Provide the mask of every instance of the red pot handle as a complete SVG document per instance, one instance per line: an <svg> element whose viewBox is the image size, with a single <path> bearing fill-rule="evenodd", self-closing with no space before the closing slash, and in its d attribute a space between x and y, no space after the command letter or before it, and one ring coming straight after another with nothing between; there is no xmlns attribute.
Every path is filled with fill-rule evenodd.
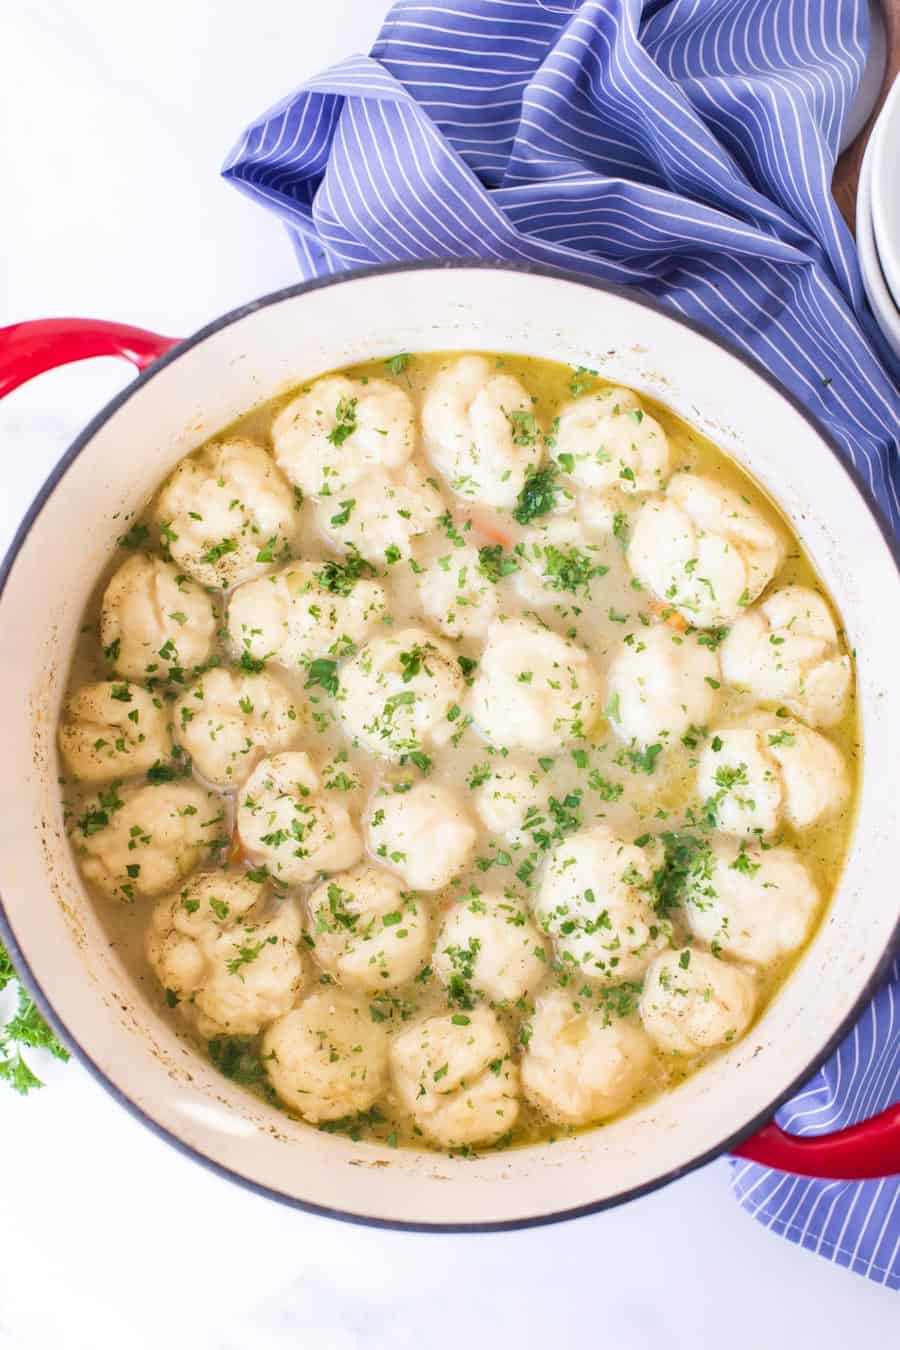
<svg viewBox="0 0 900 1350"><path fill-rule="evenodd" d="M128 325L100 320L79 318L60 318L23 322L0 328L0 399L20 385L43 372L65 364L96 356L117 356L130 360L140 372L177 344L178 340Z"/></svg>
<svg viewBox="0 0 900 1350"><path fill-rule="evenodd" d="M828 1135L799 1137L783 1131L773 1120L733 1151L735 1155L780 1171L817 1178L853 1181L885 1177L900 1173L900 1103L896 1103L872 1118Z"/></svg>

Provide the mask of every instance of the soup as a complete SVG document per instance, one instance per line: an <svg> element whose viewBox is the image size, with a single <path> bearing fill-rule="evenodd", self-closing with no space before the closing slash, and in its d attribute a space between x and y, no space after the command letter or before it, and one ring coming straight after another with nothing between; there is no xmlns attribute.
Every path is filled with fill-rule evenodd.
<svg viewBox="0 0 900 1350"><path fill-rule="evenodd" d="M530 1142L601 1123L674 1086L747 1031L810 939L839 877L850 834L859 756L851 660L832 607L789 521L733 461L665 408L583 370L510 354L402 354L321 378L249 413L180 463L124 535L86 615L59 729L67 826L78 864L112 942L151 998L223 1073L317 1128L458 1153Z"/></svg>

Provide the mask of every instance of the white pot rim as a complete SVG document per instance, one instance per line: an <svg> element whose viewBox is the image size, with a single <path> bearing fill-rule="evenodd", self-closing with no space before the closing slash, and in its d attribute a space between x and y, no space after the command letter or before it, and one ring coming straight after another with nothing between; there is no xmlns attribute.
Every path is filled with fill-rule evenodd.
<svg viewBox="0 0 900 1350"><path fill-rule="evenodd" d="M511 1231L579 1218L629 1202L662 1187L732 1151L762 1127L817 1072L851 1030L900 953L900 919L896 923L888 943L848 1011L804 1069L745 1124L699 1154L643 1184L583 1205L509 1220L474 1222L424 1222L385 1218L315 1203L281 1191L220 1163L180 1137L132 1099L90 1055L76 1034L56 1012L51 998L38 981L22 951L0 896L0 935L25 986L45 1020L97 1082L136 1119L186 1157L257 1194L302 1211L368 1227L401 1231L463 1233ZM39 515L81 453L99 431L137 391L195 347L222 330L263 309L311 292L374 276L421 271L477 270L535 275L618 296L682 326L722 349L789 403L828 448L875 523L900 579L900 540L896 539L883 511L860 474L848 463L831 433L761 363L705 325L671 311L659 301L627 287L608 283L565 269L487 259L435 259L368 266L295 284L265 295L221 315L176 344L109 401L78 434L50 472L28 508L0 565L0 602L19 554Z"/></svg>

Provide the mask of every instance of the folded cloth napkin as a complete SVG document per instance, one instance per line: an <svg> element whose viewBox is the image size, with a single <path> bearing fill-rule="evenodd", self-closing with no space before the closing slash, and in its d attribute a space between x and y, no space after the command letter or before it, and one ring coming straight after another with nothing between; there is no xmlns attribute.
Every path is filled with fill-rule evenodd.
<svg viewBox="0 0 900 1350"><path fill-rule="evenodd" d="M372 263L453 255L540 262L629 286L726 336L760 361L826 425L868 483L894 528L900 531L900 396L885 368L891 359L865 306L855 247L828 191L844 118L862 73L868 36L866 0L518 0L397 0L369 57L351 57L307 83L251 124L225 164L224 176L281 217L292 235L302 274L309 278ZM900 1179L852 1185L804 1180L737 1163L733 1183L746 1209L782 1235L892 1287L900 1287ZM778 1114L780 1124L812 1135L859 1120L895 1101L900 1091L900 1046L894 1009L900 1001L900 968L825 1069Z"/></svg>

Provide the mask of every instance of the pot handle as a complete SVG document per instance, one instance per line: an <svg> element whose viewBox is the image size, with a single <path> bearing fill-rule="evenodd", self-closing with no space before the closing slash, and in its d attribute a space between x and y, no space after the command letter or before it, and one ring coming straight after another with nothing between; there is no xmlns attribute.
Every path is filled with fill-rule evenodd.
<svg viewBox="0 0 900 1350"><path fill-rule="evenodd" d="M4 397L20 385L43 372L65 364L96 356L117 356L130 360L140 372L177 344L178 340L124 324L87 318L59 318L20 322L0 329L0 398Z"/></svg>
<svg viewBox="0 0 900 1350"><path fill-rule="evenodd" d="M900 1103L896 1103L872 1118L827 1135L798 1137L782 1130L773 1119L733 1151L735 1155L780 1171L814 1178L853 1181L880 1178L900 1173Z"/></svg>

